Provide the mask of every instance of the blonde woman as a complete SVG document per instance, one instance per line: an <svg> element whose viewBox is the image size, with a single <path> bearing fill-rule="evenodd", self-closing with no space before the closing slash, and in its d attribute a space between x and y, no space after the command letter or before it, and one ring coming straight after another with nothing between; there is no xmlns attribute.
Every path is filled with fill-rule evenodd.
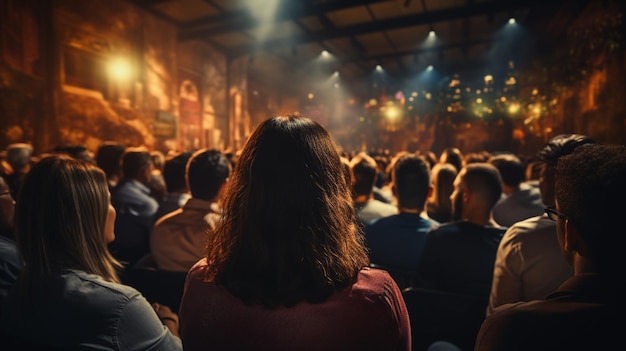
<svg viewBox="0 0 626 351"><path fill-rule="evenodd" d="M116 271L122 266L109 253L106 245L116 237L113 231L116 213L111 205L106 175L97 166L62 155L44 157L34 165L24 180L16 206L15 216L17 245L25 265L18 281L7 297L0 318L0 328L3 333L34 343L64 350L182 350L181 340L176 336L178 331L177 316L166 306L151 306L137 290L121 284Z"/></svg>

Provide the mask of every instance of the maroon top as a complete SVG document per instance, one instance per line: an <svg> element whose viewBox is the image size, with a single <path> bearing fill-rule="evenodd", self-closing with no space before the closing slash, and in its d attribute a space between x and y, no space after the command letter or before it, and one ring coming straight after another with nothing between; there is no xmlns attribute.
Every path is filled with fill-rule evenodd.
<svg viewBox="0 0 626 351"><path fill-rule="evenodd" d="M379 269L363 268L360 272L356 283L319 304L301 303L289 308L268 309L259 305L247 305L213 282L202 282L203 271L207 265L203 258L189 270L179 313L181 335L185 351L206 350L358 350L411 350L410 324L407 309L400 290L388 273Z"/></svg>

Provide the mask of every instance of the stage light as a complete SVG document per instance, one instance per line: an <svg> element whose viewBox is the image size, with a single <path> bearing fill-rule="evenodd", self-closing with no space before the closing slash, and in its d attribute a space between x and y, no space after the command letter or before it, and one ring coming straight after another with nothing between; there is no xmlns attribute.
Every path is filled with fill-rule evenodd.
<svg viewBox="0 0 626 351"><path fill-rule="evenodd" d="M126 81L130 80L130 77L132 73L131 67L128 61L122 58L116 58L109 63L108 68L109 73L114 80L121 81Z"/></svg>

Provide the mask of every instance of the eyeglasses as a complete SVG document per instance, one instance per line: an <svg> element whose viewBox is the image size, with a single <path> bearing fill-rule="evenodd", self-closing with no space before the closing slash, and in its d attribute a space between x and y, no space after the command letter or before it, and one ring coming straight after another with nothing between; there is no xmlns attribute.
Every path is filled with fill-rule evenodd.
<svg viewBox="0 0 626 351"><path fill-rule="evenodd" d="M555 206L549 206L544 209L545 213L547 214L548 218L554 221L558 221L556 220L560 218L563 219L567 219L567 215L557 210L556 210Z"/></svg>

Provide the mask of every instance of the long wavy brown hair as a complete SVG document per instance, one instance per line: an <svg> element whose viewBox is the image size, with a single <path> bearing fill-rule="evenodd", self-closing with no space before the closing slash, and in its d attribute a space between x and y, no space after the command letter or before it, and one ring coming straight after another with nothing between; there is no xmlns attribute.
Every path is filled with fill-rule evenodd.
<svg viewBox="0 0 626 351"><path fill-rule="evenodd" d="M259 304L267 307L290 306L302 301L313 303L323 302L333 294L353 284L356 280L359 272L369 261L357 220L337 147L330 135L321 125L305 117L291 115L267 119L257 127L245 145L229 182L224 201L223 220L208 244L206 253L208 264L206 279L225 287L228 291L248 304Z"/></svg>

